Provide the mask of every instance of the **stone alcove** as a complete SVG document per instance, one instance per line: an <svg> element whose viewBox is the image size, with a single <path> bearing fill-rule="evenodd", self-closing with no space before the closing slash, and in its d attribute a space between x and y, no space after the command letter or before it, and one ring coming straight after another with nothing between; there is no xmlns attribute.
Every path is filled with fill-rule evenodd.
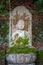
<svg viewBox="0 0 43 65"><path fill-rule="evenodd" d="M10 38L13 36L13 33L15 33L16 32L16 30L22 30L23 31L23 30L28 32L28 35L29 35L30 45L32 45L32 16L30 12L25 6L18 6L13 9L13 11L10 12ZM20 29L20 27L24 27ZM22 21L20 22L20 21ZM10 39L10 40L12 40Z"/></svg>

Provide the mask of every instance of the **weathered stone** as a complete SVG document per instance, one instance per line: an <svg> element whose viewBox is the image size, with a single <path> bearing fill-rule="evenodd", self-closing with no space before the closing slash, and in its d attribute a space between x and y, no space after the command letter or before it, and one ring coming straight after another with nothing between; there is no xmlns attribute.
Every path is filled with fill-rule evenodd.
<svg viewBox="0 0 43 65"><path fill-rule="evenodd" d="M32 64L26 64L29 65L35 65L35 63L30 63Z"/></svg>
<svg viewBox="0 0 43 65"><path fill-rule="evenodd" d="M33 64L7 64L10 65L35 65L35 63L31 63Z"/></svg>
<svg viewBox="0 0 43 65"><path fill-rule="evenodd" d="M31 56L32 55L28 54L23 55L25 56L25 63L29 63L30 61Z"/></svg>
<svg viewBox="0 0 43 65"><path fill-rule="evenodd" d="M9 63L16 63L17 59L16 61L16 54L9 54L7 57L8 64Z"/></svg>
<svg viewBox="0 0 43 65"><path fill-rule="evenodd" d="M17 64L7 64L10 65L19 65Z"/></svg>
<svg viewBox="0 0 43 65"><path fill-rule="evenodd" d="M29 63L31 63L35 62L36 58L36 54L34 53L30 53L31 57Z"/></svg>
<svg viewBox="0 0 43 65"><path fill-rule="evenodd" d="M17 54L17 63L24 63L24 54Z"/></svg>
<svg viewBox="0 0 43 65"><path fill-rule="evenodd" d="M9 54L7 57L8 64L9 63L34 63L34 62L36 59L36 54L34 53L31 53L27 54Z"/></svg>

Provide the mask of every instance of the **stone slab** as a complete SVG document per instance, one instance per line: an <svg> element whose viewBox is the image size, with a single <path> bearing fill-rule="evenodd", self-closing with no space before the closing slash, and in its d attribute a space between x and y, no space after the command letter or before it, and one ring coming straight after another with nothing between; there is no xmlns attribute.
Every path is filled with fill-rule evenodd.
<svg viewBox="0 0 43 65"><path fill-rule="evenodd" d="M10 65L35 65L35 63L31 63L33 64L7 64Z"/></svg>

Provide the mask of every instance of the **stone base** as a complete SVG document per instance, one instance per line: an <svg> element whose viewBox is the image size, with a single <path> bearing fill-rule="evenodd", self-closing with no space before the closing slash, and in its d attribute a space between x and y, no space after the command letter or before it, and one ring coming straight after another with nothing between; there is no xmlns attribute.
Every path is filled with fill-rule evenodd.
<svg viewBox="0 0 43 65"><path fill-rule="evenodd" d="M35 63L31 63L33 64L7 64L10 65L35 65Z"/></svg>
<svg viewBox="0 0 43 65"><path fill-rule="evenodd" d="M24 64L26 63L30 64L35 62L36 58L36 54L34 53L31 53L27 54L10 54L7 56L7 60L8 64L18 64L16 63L20 64L18 63L22 64L20 63Z"/></svg>

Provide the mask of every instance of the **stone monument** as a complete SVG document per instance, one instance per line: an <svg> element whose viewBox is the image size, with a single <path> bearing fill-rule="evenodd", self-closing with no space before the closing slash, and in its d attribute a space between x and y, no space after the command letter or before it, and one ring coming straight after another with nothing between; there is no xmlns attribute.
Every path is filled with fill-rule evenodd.
<svg viewBox="0 0 43 65"><path fill-rule="evenodd" d="M10 24L9 24L10 27L9 27L9 47L11 49L12 48L13 50L8 50L10 51L9 54L6 55L6 57L8 62L8 64L16 64L17 65L17 63L19 63L19 65L26 64L26 63L30 65L31 62L31 65L32 65L32 63L34 63L35 60L36 59L36 54L35 53L33 53L31 51L29 52L29 50L27 48L35 48L32 46L32 16L29 10L25 6L18 6L14 8L14 10L12 12L10 12L10 18L9 19L10 19ZM27 49L29 53L27 53L27 51L25 49ZM21 51L19 49L21 49ZM12 52L10 53L10 52ZM16 49L17 48L17 49ZM34 64L33 65L34 65Z"/></svg>

